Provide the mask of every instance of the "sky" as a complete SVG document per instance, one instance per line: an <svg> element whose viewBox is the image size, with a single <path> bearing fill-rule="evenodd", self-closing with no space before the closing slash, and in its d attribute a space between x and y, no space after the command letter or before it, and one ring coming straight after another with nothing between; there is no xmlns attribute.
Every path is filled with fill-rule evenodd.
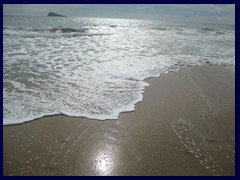
<svg viewBox="0 0 240 180"><path fill-rule="evenodd" d="M214 23L229 24L235 24L235 4L3 4L3 15L23 15L42 16L46 16L50 11L56 13L63 15L69 16L80 17L96 17L103 18L136 19L140 19L161 20L166 21L189 22Z"/></svg>

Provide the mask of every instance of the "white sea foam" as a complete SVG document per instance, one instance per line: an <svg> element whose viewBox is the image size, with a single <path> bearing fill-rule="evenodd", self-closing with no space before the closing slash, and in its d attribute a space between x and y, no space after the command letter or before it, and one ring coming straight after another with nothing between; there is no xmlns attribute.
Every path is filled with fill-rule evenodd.
<svg viewBox="0 0 240 180"><path fill-rule="evenodd" d="M4 125L21 123L48 115L63 114L70 116L85 117L101 120L110 119L117 119L120 113L134 110L136 102L142 101L144 89L148 84L143 81L149 77L155 77L167 72L190 66L203 66L211 64L230 65L235 65L235 31L230 27L222 25L189 25L164 24L160 22L146 21L120 20L95 19L34 17L30 19L24 17L5 16L3 35L3 68L4 84L3 91Z"/></svg>

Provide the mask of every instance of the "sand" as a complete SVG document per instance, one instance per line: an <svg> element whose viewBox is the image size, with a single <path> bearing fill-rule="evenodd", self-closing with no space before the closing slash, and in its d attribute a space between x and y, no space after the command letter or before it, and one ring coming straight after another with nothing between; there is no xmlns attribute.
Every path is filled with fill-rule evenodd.
<svg viewBox="0 0 240 180"><path fill-rule="evenodd" d="M154 175L175 176L198 175L202 176L223 175L235 175L235 72L232 67L214 66L206 67L193 67L174 72L163 74L157 78L152 78L145 80L151 85L145 90L143 101L137 104L135 111L121 114L118 120L110 120L102 121L62 116L63 115L46 117L19 125L3 127L4 155L4 175L135 175Z"/></svg>

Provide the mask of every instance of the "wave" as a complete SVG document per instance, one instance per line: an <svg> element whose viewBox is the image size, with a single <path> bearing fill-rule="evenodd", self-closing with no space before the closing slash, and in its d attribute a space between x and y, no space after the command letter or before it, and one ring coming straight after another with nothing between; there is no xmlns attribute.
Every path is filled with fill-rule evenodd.
<svg viewBox="0 0 240 180"><path fill-rule="evenodd" d="M3 52L4 60L4 125L25 122L44 116L56 114L64 114L69 116L86 117L93 119L117 119L120 113L134 110L135 104L142 100L143 93L146 86L144 79L151 77L156 77L163 73L174 71L191 66L203 66L219 64L224 65L235 64L234 33L228 32L222 37L213 32L196 27L188 27L150 24L151 26L134 24L124 25L120 23L86 23L78 28L74 22L73 26L59 22L61 26L57 26L57 21L47 27L33 27L29 22L29 27L17 26L3 26L4 46ZM222 28L216 28L218 32L226 32ZM178 37L177 32L182 34Z"/></svg>
<svg viewBox="0 0 240 180"><path fill-rule="evenodd" d="M110 25L109 27L115 28L119 26L116 25Z"/></svg>
<svg viewBox="0 0 240 180"><path fill-rule="evenodd" d="M70 28L58 27L54 27L56 28L52 28L48 31L53 32L68 33L75 32L79 32L83 33L89 30L89 28L80 28L78 29L74 28Z"/></svg>
<svg viewBox="0 0 240 180"><path fill-rule="evenodd" d="M38 37L52 39L60 38L64 37L62 38L68 38L83 37L87 37L104 36L108 36L113 34L107 33L67 33L62 35L60 34L56 34L53 36L54 35L45 34L41 35L37 34L21 34L23 35L15 34L16 35L12 34L5 33L4 36L7 37L14 37L19 38L17 37L28 38L33 39Z"/></svg>
<svg viewBox="0 0 240 180"><path fill-rule="evenodd" d="M200 30L207 31L217 31L215 29L209 28L203 28Z"/></svg>
<svg viewBox="0 0 240 180"><path fill-rule="evenodd" d="M159 27L155 27L150 29L162 31L167 31L169 29L165 28Z"/></svg>
<svg viewBox="0 0 240 180"><path fill-rule="evenodd" d="M3 30L7 30L24 31L41 32L50 32L57 33L55 32L62 33L70 33L75 32L84 33L86 32L91 29L86 27L84 28L73 28L58 26L59 27L54 27L48 28L50 27L40 28L27 27L9 26L5 26L4 25Z"/></svg>
<svg viewBox="0 0 240 180"><path fill-rule="evenodd" d="M45 83L41 90L37 88L37 82L30 82L36 85L30 88L35 88L33 94L36 92L41 96L33 96L28 93L29 90L26 83L22 82L15 82L9 81L17 90L14 96L8 95L6 87L4 90L4 110L6 114L3 125L19 124L46 116L55 115L65 115L75 117L86 117L92 119L104 120L109 119L117 119L122 112L130 112L135 110L135 104L142 101L145 88L148 84L144 80L151 77L157 77L164 73L173 72L189 67L216 65L232 65L232 62L224 62L225 58L222 58L222 62L216 61L217 57L175 56L170 57L169 61L163 62L162 59L168 59L167 55L159 59L147 59L145 64L134 64L135 60L130 60L120 64L119 59L108 62L97 63L91 67L96 74L94 75L88 75L94 73L92 72L85 71L85 75L77 76L76 80L71 73L77 73L77 71L67 74L67 79L58 80L52 75L47 73L48 71L46 67L36 69L33 73L38 74L38 81L44 71L51 78L58 81L53 83ZM62 76L62 69L58 70L55 70L56 75ZM8 110L11 115L6 115ZM117 72L113 71L118 68ZM41 80L45 82L45 78ZM68 88L68 92L64 90ZM139 65L142 67L138 69Z"/></svg>
<svg viewBox="0 0 240 180"><path fill-rule="evenodd" d="M223 35L226 33L220 31L218 31L214 33L218 34Z"/></svg>
<svg viewBox="0 0 240 180"><path fill-rule="evenodd" d="M45 28L40 28L36 29L36 28L12 27L3 27L4 31L3 33L5 37L14 37L19 38L17 37L30 38L38 38L36 37L48 38L53 39L61 37L67 38L80 37L85 37L104 36L111 35L113 34L106 32L90 31L89 32L90 28L67 28L63 27Z"/></svg>

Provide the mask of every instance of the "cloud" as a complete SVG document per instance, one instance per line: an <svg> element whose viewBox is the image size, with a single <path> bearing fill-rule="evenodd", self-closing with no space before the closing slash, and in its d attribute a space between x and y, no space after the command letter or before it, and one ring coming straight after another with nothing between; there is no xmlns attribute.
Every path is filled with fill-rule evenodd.
<svg viewBox="0 0 240 180"><path fill-rule="evenodd" d="M168 20L166 21L173 20L177 21L202 22L227 23L235 23L235 4L15 4L7 5L3 4L3 13L6 14L27 15L44 16L50 11L69 16L90 17L122 18L139 19Z"/></svg>

